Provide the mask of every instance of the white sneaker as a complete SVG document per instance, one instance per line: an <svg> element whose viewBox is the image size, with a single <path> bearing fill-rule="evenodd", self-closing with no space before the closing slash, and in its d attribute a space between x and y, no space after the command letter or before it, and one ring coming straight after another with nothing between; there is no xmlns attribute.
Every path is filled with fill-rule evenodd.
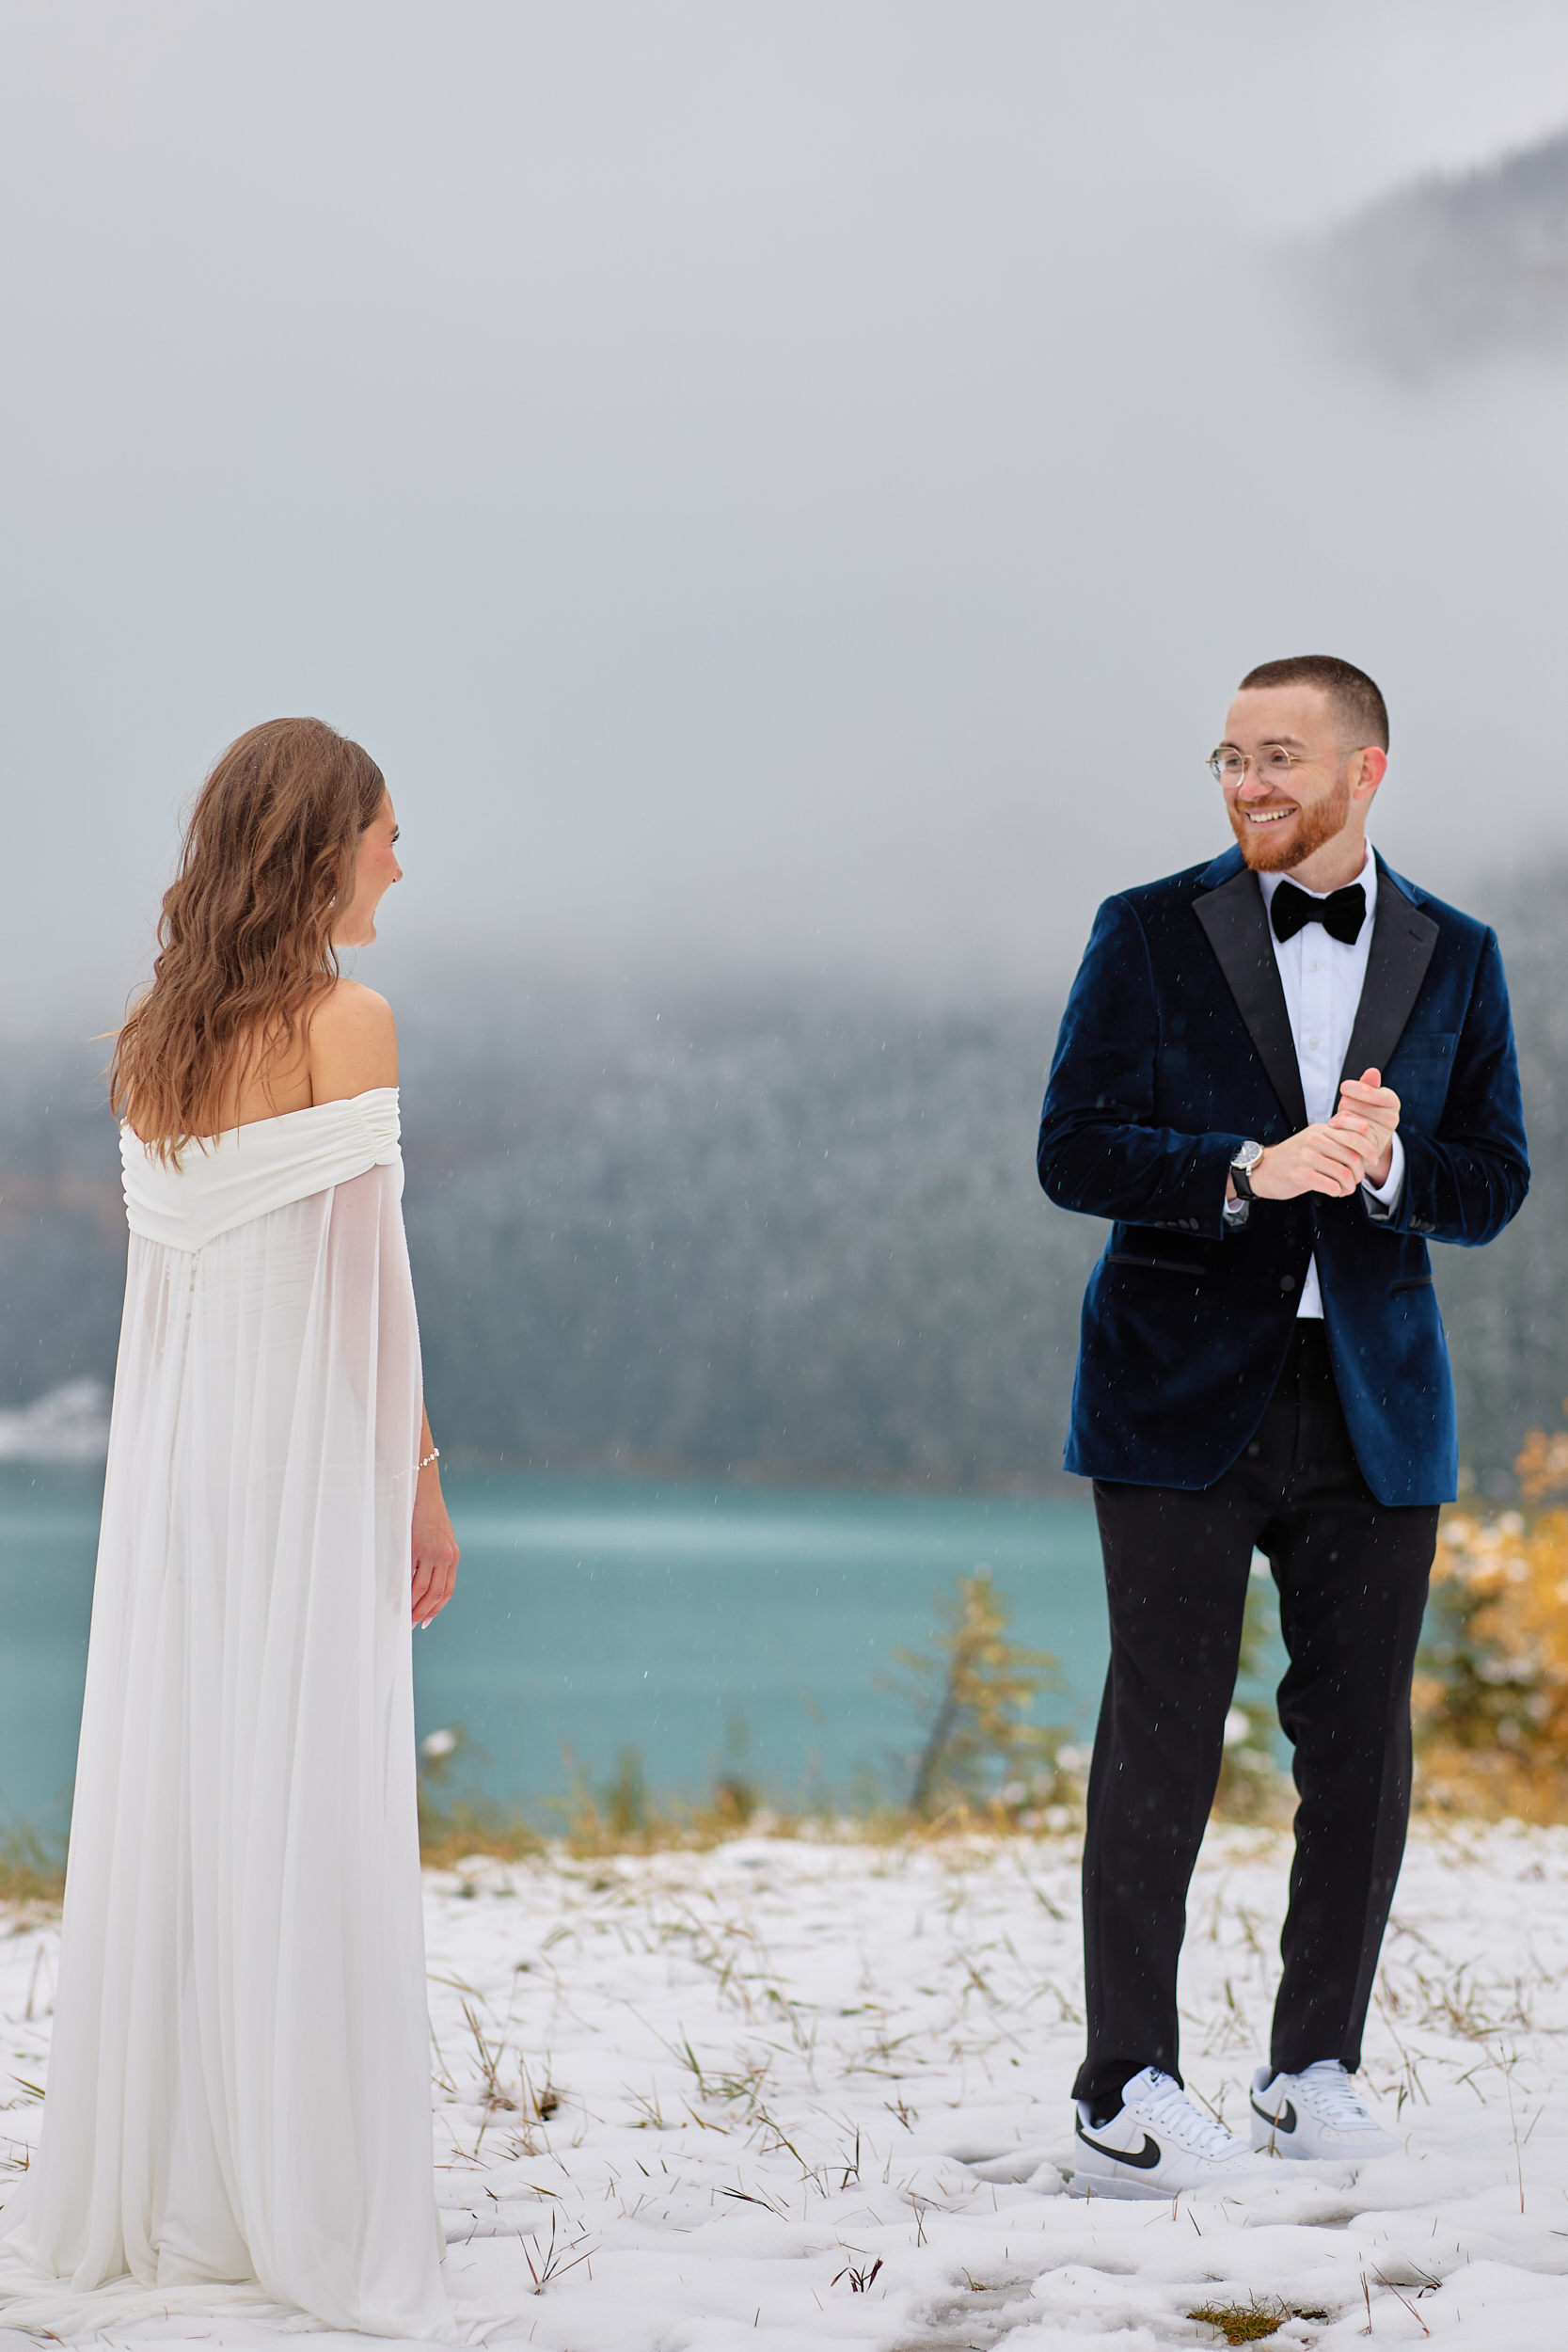
<svg viewBox="0 0 1568 2352"><path fill-rule="evenodd" d="M1402 2142L1383 2131L1365 2109L1351 2076L1338 2060L1318 2061L1299 2074L1275 2074L1266 2066L1256 2071L1250 2098L1253 2149L1297 2160L1380 2156L1401 2152Z"/></svg>
<svg viewBox="0 0 1568 2352"><path fill-rule="evenodd" d="M1180 2192L1197 2189L1221 2190L1267 2174L1270 2163L1200 2110L1172 2075L1147 2068L1124 2086L1122 2108L1108 2124L1092 2126L1088 2103L1077 2102L1072 2194L1128 2199L1169 2199Z"/></svg>

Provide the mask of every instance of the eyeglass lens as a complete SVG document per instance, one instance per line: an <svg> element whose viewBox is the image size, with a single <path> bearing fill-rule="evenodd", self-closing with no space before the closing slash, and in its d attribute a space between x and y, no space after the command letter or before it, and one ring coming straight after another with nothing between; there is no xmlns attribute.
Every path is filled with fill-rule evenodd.
<svg viewBox="0 0 1568 2352"><path fill-rule="evenodd" d="M1250 763L1244 755L1235 751L1218 751L1212 755L1208 763L1216 779L1222 783L1241 784L1249 763L1261 780L1278 780L1288 777L1292 764L1291 755L1282 749L1270 747Z"/></svg>

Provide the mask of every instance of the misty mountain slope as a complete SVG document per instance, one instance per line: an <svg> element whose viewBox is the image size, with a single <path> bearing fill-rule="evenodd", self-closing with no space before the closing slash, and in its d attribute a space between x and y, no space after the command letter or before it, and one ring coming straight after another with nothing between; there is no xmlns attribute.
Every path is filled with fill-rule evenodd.
<svg viewBox="0 0 1568 2352"><path fill-rule="evenodd" d="M422 1298L441 1295L429 1374L455 1441L534 1458L579 1458L586 1452L947 1481L1053 1474L1059 1456L1082 1283L1096 1236L1047 1213L1034 1178L1031 1148L1051 1025L1020 1014L916 1019L867 1007L792 1022L763 1007L748 1019L694 1013L673 1045L634 1039L571 1098L540 1102L520 1065L504 1091L518 1106L513 1131L422 1189L420 1112L410 1117L410 1238Z"/></svg>
<svg viewBox="0 0 1568 2352"><path fill-rule="evenodd" d="M1297 265L1305 269L1352 348L1399 373L1420 374L1493 352L1568 354L1568 131L1465 176L1425 179L1375 203Z"/></svg>

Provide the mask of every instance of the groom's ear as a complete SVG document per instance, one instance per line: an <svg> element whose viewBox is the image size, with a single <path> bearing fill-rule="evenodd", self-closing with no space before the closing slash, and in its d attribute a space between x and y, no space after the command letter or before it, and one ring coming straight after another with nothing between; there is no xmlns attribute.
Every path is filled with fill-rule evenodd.
<svg viewBox="0 0 1568 2352"><path fill-rule="evenodd" d="M1374 795L1387 770L1387 754L1376 745L1363 747L1353 756L1352 797L1368 802Z"/></svg>

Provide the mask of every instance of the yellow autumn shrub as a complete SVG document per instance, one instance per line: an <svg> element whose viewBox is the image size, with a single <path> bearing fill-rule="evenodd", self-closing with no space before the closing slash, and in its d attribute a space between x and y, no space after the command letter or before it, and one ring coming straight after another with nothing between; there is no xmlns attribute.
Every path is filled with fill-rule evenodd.
<svg viewBox="0 0 1568 2352"><path fill-rule="evenodd" d="M1568 1433L1530 1432L1516 1465L1525 1502L1546 1508L1482 1513L1458 1505L1443 1515L1427 1636L1415 1688L1420 1802L1449 1812L1542 1820L1568 1820L1568 1507L1547 1499L1568 1488Z"/></svg>

